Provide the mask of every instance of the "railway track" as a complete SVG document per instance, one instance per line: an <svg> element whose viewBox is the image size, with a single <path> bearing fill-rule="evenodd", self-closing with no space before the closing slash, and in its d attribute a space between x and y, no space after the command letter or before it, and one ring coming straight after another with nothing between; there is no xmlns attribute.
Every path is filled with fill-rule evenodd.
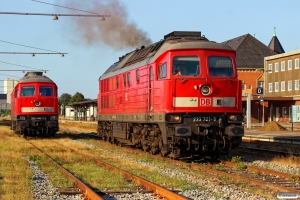
<svg viewBox="0 0 300 200"><path fill-rule="evenodd" d="M237 151L250 150L257 154L257 151L262 152L266 152L270 154L272 156L292 156L290 155L296 156L300 156L300 149L299 145L297 141L289 140L282 140L274 142L255 140L243 139L243 141L235 151Z"/></svg>
<svg viewBox="0 0 300 200"><path fill-rule="evenodd" d="M224 176L236 181L246 182L246 183L260 187L268 188L275 193L278 192L287 192L296 193L300 195L300 177L295 175L287 174L271 170L255 167L245 165L241 168L237 167L242 163L234 163L226 161L220 161L219 167L213 167L217 164L212 165L204 166L200 164L189 163L181 161L168 159L170 162L174 162L174 164L184 166L191 170L193 170L196 172L202 171L220 176ZM100 139L100 137L92 134L81 134L80 138L81 137L85 138L86 137L91 137ZM140 154L142 150L131 149L130 147L130 152L134 152ZM148 155L156 159L161 159L160 156ZM190 160L187 162L195 162L195 160Z"/></svg>
<svg viewBox="0 0 300 200"><path fill-rule="evenodd" d="M72 180L73 183L77 186L79 190L82 194L83 199L98 200L102 200L104 199L91 189L91 188L81 181L67 170L61 165L59 164L50 156L41 149L32 143L31 141L27 140L32 146L38 150L49 159L52 163L56 165L58 169L66 175L66 177L67 177ZM77 192L73 190L71 191L61 190L60 192L63 194L74 194Z"/></svg>
<svg viewBox="0 0 300 200"><path fill-rule="evenodd" d="M127 190L103 191L96 189L91 189L88 185L81 181L55 161L46 153L41 149L28 140L28 142L46 156L68 177L72 180L83 194L83 198L88 199L94 200L99 199L110 199L104 195L111 194L128 194L139 193L139 195L145 193L149 193L154 199L185 200L191 199L178 194L179 191L174 190L172 191L158 185L154 183L139 177L128 172L120 169L102 161L91 156L82 153L76 150L59 143L52 140L52 142L68 150L77 155L79 155L85 158L93 160L100 166L98 167L104 167L117 172L123 175L132 185L132 182L139 183L135 190ZM72 190L70 191L64 189L63 191L59 191L65 194L72 194L77 192Z"/></svg>

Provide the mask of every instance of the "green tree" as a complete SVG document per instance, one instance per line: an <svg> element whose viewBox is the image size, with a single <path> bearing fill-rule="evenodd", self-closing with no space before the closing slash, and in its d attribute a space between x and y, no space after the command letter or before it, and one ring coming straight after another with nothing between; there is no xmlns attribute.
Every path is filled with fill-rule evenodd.
<svg viewBox="0 0 300 200"><path fill-rule="evenodd" d="M59 108L60 112L62 109L62 113L65 117L65 107L69 104L72 97L71 95L67 93L63 93L59 98L58 100L59 104ZM63 109L61 108L62 106L63 108Z"/></svg>
<svg viewBox="0 0 300 200"><path fill-rule="evenodd" d="M67 93L63 93L59 98L59 106L63 106L64 107L69 104L72 97L71 95Z"/></svg>
<svg viewBox="0 0 300 200"><path fill-rule="evenodd" d="M84 95L82 93L76 92L72 97L70 101L70 103L78 102L84 100Z"/></svg>

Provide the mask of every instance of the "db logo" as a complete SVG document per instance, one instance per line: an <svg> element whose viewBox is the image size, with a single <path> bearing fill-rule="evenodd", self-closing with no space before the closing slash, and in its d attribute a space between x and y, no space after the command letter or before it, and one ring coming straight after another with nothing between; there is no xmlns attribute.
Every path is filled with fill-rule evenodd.
<svg viewBox="0 0 300 200"><path fill-rule="evenodd" d="M200 106L210 106L211 104L211 98L201 98L200 101Z"/></svg>

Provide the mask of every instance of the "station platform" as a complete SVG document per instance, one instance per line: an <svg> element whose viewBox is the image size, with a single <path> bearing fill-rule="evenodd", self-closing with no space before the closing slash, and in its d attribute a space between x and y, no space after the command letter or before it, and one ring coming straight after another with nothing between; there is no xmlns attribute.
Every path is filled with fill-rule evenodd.
<svg viewBox="0 0 300 200"><path fill-rule="evenodd" d="M280 131L262 131L258 130L262 127L262 123L252 123L250 128L246 128L245 126L245 133L243 139L243 140L252 141L261 141L274 142L287 143L296 144L300 144L300 124L298 123L277 123L280 125L287 129L288 130Z"/></svg>

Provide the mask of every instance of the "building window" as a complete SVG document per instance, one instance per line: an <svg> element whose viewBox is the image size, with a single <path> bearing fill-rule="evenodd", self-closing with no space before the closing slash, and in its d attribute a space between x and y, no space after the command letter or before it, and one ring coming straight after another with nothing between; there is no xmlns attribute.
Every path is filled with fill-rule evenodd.
<svg viewBox="0 0 300 200"><path fill-rule="evenodd" d="M257 86L258 87L259 87L263 88L264 84L263 86L264 82L262 81L258 81Z"/></svg>
<svg viewBox="0 0 300 200"><path fill-rule="evenodd" d="M275 82L275 92L278 92L279 88L279 83L277 82Z"/></svg>
<svg viewBox="0 0 300 200"><path fill-rule="evenodd" d="M299 69L299 59L295 59L295 69Z"/></svg>
<svg viewBox="0 0 300 200"><path fill-rule="evenodd" d="M275 72L278 72L279 70L279 68L278 63L275 63Z"/></svg>
<svg viewBox="0 0 300 200"><path fill-rule="evenodd" d="M292 60L288 60L288 70L292 70Z"/></svg>
<svg viewBox="0 0 300 200"><path fill-rule="evenodd" d="M285 61L282 61L281 64L281 71L285 71Z"/></svg>
<svg viewBox="0 0 300 200"><path fill-rule="evenodd" d="M248 89L252 89L252 86L250 85L249 84Z"/></svg>
<svg viewBox="0 0 300 200"><path fill-rule="evenodd" d="M272 73L272 64L269 64L268 67L269 73Z"/></svg>
<svg viewBox="0 0 300 200"><path fill-rule="evenodd" d="M292 81L290 81L292 80L288 81L288 91L291 91L292 89Z"/></svg>
<svg viewBox="0 0 300 200"><path fill-rule="evenodd" d="M287 113L286 111L287 111L286 108L287 107L282 107L282 113L284 117L285 115L286 117Z"/></svg>
<svg viewBox="0 0 300 200"><path fill-rule="evenodd" d="M281 84L281 91L285 91L285 81L282 81Z"/></svg>
<svg viewBox="0 0 300 200"><path fill-rule="evenodd" d="M272 92L272 83L269 83L269 92Z"/></svg>
<svg viewBox="0 0 300 200"><path fill-rule="evenodd" d="M244 84L242 84L242 90L245 90L246 89L246 85Z"/></svg>
<svg viewBox="0 0 300 200"><path fill-rule="evenodd" d="M295 80L295 90L299 90L299 80Z"/></svg>

